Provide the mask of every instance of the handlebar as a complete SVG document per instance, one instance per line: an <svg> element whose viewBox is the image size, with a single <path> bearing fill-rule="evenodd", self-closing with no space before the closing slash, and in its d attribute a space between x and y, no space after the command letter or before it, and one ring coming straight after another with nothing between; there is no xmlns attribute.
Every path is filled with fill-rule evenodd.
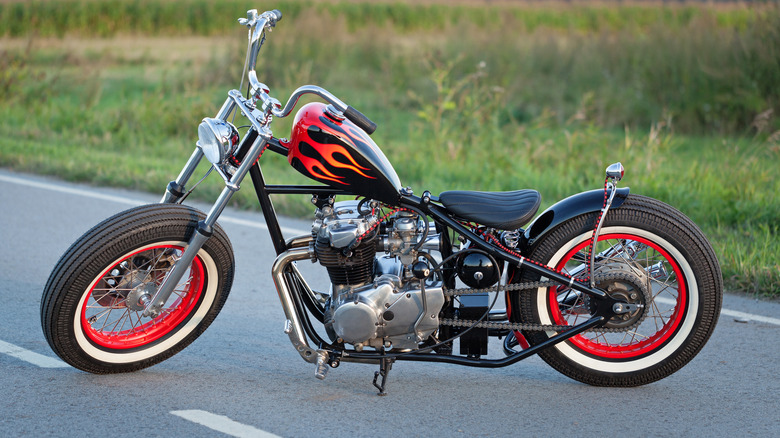
<svg viewBox="0 0 780 438"><path fill-rule="evenodd" d="M344 116L366 132L367 134L371 135L377 128L377 124L371 120L366 116L356 109L354 107L348 106L344 112Z"/></svg>
<svg viewBox="0 0 780 438"><path fill-rule="evenodd" d="M247 11L247 19L241 18L238 20L240 24L248 27L250 31L249 34L248 62L248 66L250 85L255 89L260 89L261 84L257 79L255 69L257 59L263 40L263 34L266 28L273 28L282 17L281 12L277 10L267 11L259 15L255 9Z"/></svg>
<svg viewBox="0 0 780 438"><path fill-rule="evenodd" d="M259 19L265 19L271 21L271 27L275 26L276 22L280 21L282 18L282 14L279 10L275 9L270 11L267 11L262 14L258 14L256 9L252 9L247 11L247 18L238 18L239 24L249 27L253 26Z"/></svg>
<svg viewBox="0 0 780 438"><path fill-rule="evenodd" d="M288 116L303 94L316 94L332 105L349 120L370 135L377 129L377 125L361 112L343 102L334 95L323 88L311 85L302 86L292 94L283 109L278 101L268 95L269 90L267 86L261 83L257 78L256 67L257 58L264 39L263 34L265 30L275 27L276 23L282 19L282 13L278 10L266 11L259 15L256 9L247 11L247 18L238 18L239 24L247 26L249 30L248 67L247 75L250 83L250 97L262 101L263 107L276 117L282 118Z"/></svg>

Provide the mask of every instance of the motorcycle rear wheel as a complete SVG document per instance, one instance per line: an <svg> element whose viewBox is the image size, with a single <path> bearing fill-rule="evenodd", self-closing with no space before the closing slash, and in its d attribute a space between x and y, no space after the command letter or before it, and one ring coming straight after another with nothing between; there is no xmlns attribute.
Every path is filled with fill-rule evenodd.
<svg viewBox="0 0 780 438"><path fill-rule="evenodd" d="M699 229L679 211L654 199L631 194L622 206L607 213L595 251L597 255L593 272L595 278L607 278L598 286L614 297L643 306L642 310L612 318L606 326L608 331L591 330L541 352L539 356L558 371L574 379L591 385L628 387L647 384L668 376L683 367L701 350L713 331L719 315L722 301L722 279L719 264L709 243ZM587 276L588 251L596 217L595 213L573 218L541 238L534 246L529 257L583 281ZM509 298L520 320L538 324L575 325L589 319L595 311L587 296L562 286L515 294ZM532 346L552 337L556 332L527 331L523 334ZM525 270L520 277L527 281L540 277Z"/></svg>
<svg viewBox="0 0 780 438"><path fill-rule="evenodd" d="M166 204L154 204L130 209L105 220L87 232L70 247L57 263L46 285L41 302L41 318L44 335L54 352L66 362L81 370L101 374L135 371L158 363L176 354L196 339L210 324L221 310L232 285L234 263L232 247L223 229L218 226L199 252L157 317L142 317L143 307L137 303L143 293L153 293L181 254L204 214L190 207Z"/></svg>

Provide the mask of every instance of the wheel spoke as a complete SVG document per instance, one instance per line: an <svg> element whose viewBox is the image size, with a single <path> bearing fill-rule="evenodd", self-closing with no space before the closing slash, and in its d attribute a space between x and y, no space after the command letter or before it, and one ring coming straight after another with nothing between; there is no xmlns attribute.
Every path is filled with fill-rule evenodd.
<svg viewBox="0 0 780 438"><path fill-rule="evenodd" d="M134 311L137 321L137 325L136 327L141 330L139 331L146 332L146 329L145 324L142 323L142 317L140 312L136 311ZM130 315L130 319L132 320L132 315Z"/></svg>
<svg viewBox="0 0 780 438"><path fill-rule="evenodd" d="M123 320L124 316L124 312L123 312L118 319L114 322L110 332L112 333L116 333L117 332L117 328L119 325ZM110 313L109 311L109 315L110 317Z"/></svg>
<svg viewBox="0 0 780 438"><path fill-rule="evenodd" d="M92 306L90 307L104 309L99 312L89 317L89 321L91 321L91 325L93 324L103 317L108 315L110 312L112 308L111 307L107 308L105 308L102 306ZM105 320L104 323L105 325Z"/></svg>
<svg viewBox="0 0 780 438"><path fill-rule="evenodd" d="M630 332L632 336L632 343L637 339L635 338L649 339L649 336L638 333L634 331Z"/></svg>

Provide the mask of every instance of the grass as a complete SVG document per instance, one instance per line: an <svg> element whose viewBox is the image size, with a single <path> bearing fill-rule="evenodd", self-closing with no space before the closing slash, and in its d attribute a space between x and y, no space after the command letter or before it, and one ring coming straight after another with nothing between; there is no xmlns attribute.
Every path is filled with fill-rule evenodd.
<svg viewBox="0 0 780 438"><path fill-rule="evenodd" d="M262 79L282 99L301 83L321 84L377 121L380 127L373 137L396 167L403 184L435 193L447 189L504 190L532 187L542 191L545 206L570 194L601 186L605 166L619 160L627 167L625 183L634 191L675 205L699 224L715 246L729 289L764 296L780 296L779 180L780 138L777 110L780 103L780 23L777 8L602 6L501 6L475 8L461 3L448 8L436 3L392 5L379 3L281 2L285 18L270 37L259 62ZM238 87L245 43L243 31L222 13L214 15L210 27L193 28L199 14L210 14L209 2L188 1L194 9L178 22L169 16L183 2L139 1L118 4L125 19L104 32L89 24L94 16L110 24L113 16L103 14L103 2L0 2L0 23L7 23L9 9L22 16L45 6L51 13L44 19L63 21L41 27L53 37L0 24L6 33L0 48L0 166L58 176L68 180L118 186L160 193L191 153L199 120L216 112L229 88ZM306 183L282 158L269 153L263 158L265 175L272 183ZM285 213L307 217L312 210L306 197L277 197L274 204ZM213 199L222 186L213 176L196 193L200 199ZM257 203L250 190L241 190L233 205L251 209ZM290 119L276 120L273 131L282 138L289 131ZM237 13L248 8L243 2L228 3ZM120 8L141 5L144 13ZM334 19L323 25L322 14Z"/></svg>
<svg viewBox="0 0 780 438"><path fill-rule="evenodd" d="M703 15L710 16L718 27L748 29L758 17L753 9L742 6L703 6L699 4L681 4L660 8L656 4L629 3L616 7L606 2L582 2L578 4L564 1L526 2L501 2L437 1L358 1L276 0L263 6L283 11L286 20L295 22L303 15L314 13L323 20L342 20L350 31L380 27L390 27L402 32L430 31L439 32L465 24L472 24L483 30L498 27L514 27L530 33L541 28L583 32L617 31L626 30L633 33L641 33L660 23L672 30L683 28ZM22 37L34 32L43 37L82 36L112 37L125 33L152 35L217 35L232 31L236 21L221 19L226 11L245 11L259 6L255 2L244 0L224 0L217 2L206 0L127 0L120 2L93 0L6 0L0 3L0 28L5 36Z"/></svg>

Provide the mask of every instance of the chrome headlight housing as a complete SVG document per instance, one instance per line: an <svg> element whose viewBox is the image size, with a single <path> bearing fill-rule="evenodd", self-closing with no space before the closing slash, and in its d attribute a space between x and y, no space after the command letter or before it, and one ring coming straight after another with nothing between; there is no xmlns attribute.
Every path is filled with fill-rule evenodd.
<svg viewBox="0 0 780 438"><path fill-rule="evenodd" d="M234 151L238 143L239 138L237 129L230 123L219 119L211 118L204 118L198 129L198 141L196 144L204 154L208 161L217 166L223 164Z"/></svg>

